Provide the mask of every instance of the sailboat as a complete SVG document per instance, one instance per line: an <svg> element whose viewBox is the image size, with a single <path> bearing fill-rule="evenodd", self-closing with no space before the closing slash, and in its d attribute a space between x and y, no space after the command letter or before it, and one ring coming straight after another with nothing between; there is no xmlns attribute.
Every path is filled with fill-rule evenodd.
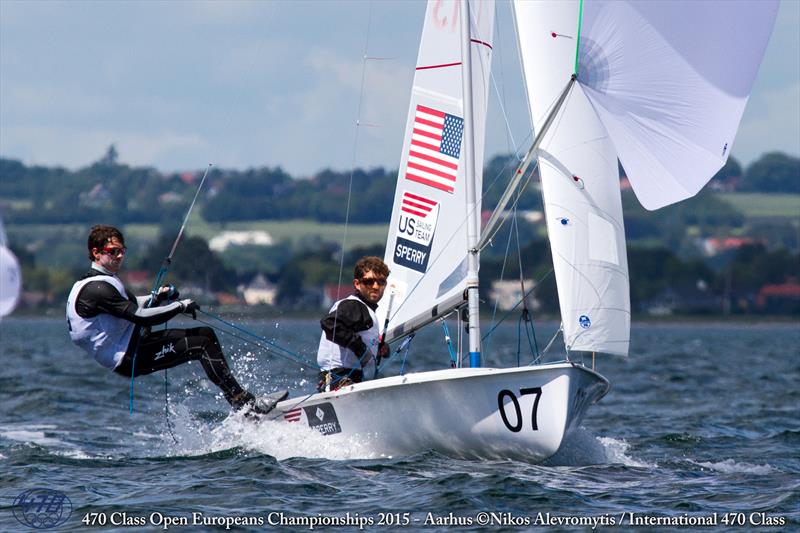
<svg viewBox="0 0 800 533"><path fill-rule="evenodd" d="M16 257L8 246L6 234L2 221L0 219L0 318L4 317L13 312L18 303L21 291L21 285L22 281L20 265Z"/></svg>
<svg viewBox="0 0 800 533"><path fill-rule="evenodd" d="M428 1L409 109L385 257L392 273L378 312L386 342L397 342L448 316L467 314L468 357L461 357L453 368L386 377L279 403L276 419L306 425L333 439L355 440L378 455L407 455L430 449L462 457L546 459L557 451L571 430L580 424L588 409L609 391L609 381L575 355L582 353L628 355L630 335L629 281L617 159L621 160L639 201L650 210L694 196L725 163L777 13L777 1L731 2L513 1L513 8L531 119L536 136L486 225L480 228L482 168L494 25L494 2ZM479 254L503 221L506 208L534 165L538 163L559 298L565 354L562 361L508 368L482 367L478 290Z"/></svg>

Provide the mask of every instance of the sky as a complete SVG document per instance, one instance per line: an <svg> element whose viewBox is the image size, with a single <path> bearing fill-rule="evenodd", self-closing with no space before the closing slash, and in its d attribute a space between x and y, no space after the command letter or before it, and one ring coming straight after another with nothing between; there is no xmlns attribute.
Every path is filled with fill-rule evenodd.
<svg viewBox="0 0 800 533"><path fill-rule="evenodd" d="M156 167L163 171L199 170L211 163L220 168L280 167L296 177L310 176L325 168L341 170L379 166L397 168L425 5L418 1L199 1L36 1L0 0L0 156L33 164L79 168L98 160L113 142L123 163ZM745 166L769 150L800 154L800 0L784 0L731 154ZM525 143L529 128L508 4L499 1L493 66L496 86L490 99L486 156L509 152Z"/></svg>

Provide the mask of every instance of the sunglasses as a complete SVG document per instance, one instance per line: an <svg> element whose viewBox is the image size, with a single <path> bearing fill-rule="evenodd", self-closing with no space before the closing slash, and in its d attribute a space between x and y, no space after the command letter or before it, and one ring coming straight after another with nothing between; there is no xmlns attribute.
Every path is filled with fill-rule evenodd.
<svg viewBox="0 0 800 533"><path fill-rule="evenodd" d="M376 284L381 287L385 286L387 284L387 280L384 278L360 278L359 281L362 284L368 286L372 286Z"/></svg>
<svg viewBox="0 0 800 533"><path fill-rule="evenodd" d="M127 247L105 247L99 251L100 253L117 257L121 256L126 253Z"/></svg>

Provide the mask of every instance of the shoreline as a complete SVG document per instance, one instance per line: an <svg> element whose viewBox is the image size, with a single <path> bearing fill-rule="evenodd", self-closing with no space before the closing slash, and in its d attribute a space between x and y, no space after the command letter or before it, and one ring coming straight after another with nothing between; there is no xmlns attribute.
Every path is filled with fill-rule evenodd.
<svg viewBox="0 0 800 533"><path fill-rule="evenodd" d="M800 325L800 315L740 314L731 315L713 314L678 314L659 316L633 313L631 321L632 328L640 324L677 325L692 325L698 323L705 325L715 325L744 324L752 325L773 324ZM203 306L203 309L234 320L318 320L325 314L326 310L300 310L290 311L258 306L254 308L239 306ZM50 308L33 310L29 309L17 310L9 316L0 319L0 324L4 321L18 319L63 319L63 307L51 307ZM560 320L557 315L543 314L532 316L533 324L559 324ZM491 313L481 313L481 320L484 325L489 324L492 318ZM510 316L516 316L513 312Z"/></svg>

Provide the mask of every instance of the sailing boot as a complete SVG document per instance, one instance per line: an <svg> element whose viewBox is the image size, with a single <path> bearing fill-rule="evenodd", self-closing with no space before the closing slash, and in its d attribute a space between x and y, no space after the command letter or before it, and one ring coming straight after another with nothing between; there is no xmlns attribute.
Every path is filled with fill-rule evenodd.
<svg viewBox="0 0 800 533"><path fill-rule="evenodd" d="M248 392L248 396L240 407L235 409L244 409L244 417L251 419L259 419L273 410L278 402L285 400L289 394L287 390L280 390L263 396L256 397Z"/></svg>

